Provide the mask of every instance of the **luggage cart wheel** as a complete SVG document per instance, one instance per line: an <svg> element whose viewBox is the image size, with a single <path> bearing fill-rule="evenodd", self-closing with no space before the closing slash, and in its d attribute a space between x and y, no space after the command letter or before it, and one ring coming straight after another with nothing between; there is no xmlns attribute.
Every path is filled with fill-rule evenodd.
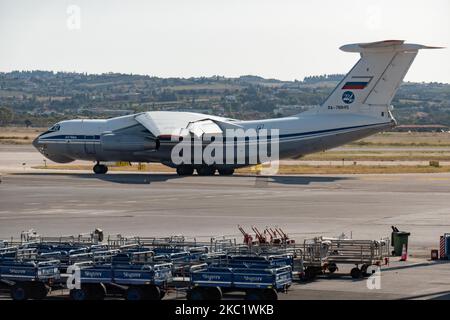
<svg viewBox="0 0 450 320"><path fill-rule="evenodd" d="M88 295L86 290L80 289L74 289L70 290L70 295L71 299L77 301L81 301L88 300Z"/></svg>
<svg viewBox="0 0 450 320"><path fill-rule="evenodd" d="M330 263L328 266L328 271L332 274L338 270L338 268L336 264L337 263Z"/></svg>
<svg viewBox="0 0 450 320"><path fill-rule="evenodd" d="M307 267L305 270L303 278L306 281L312 280L316 278L317 274L315 268L311 267Z"/></svg>
<svg viewBox="0 0 450 320"><path fill-rule="evenodd" d="M151 286L146 287L144 291L145 296L144 299L155 300L161 300L163 296L161 291L159 287L151 285Z"/></svg>
<svg viewBox="0 0 450 320"><path fill-rule="evenodd" d="M204 290L204 288L199 287L195 287L187 292L187 300L203 300L207 299L206 294L206 290Z"/></svg>
<svg viewBox="0 0 450 320"><path fill-rule="evenodd" d="M358 279L362 277L362 272L358 267L354 267L353 269L352 267L350 274L353 279Z"/></svg>
<svg viewBox="0 0 450 320"><path fill-rule="evenodd" d="M278 295L275 289L264 289L263 294L264 300L269 300L273 301L278 300Z"/></svg>
<svg viewBox="0 0 450 320"><path fill-rule="evenodd" d="M370 275L367 272L367 270L369 266L367 264L363 264L361 267L362 276L364 277L368 277Z"/></svg>
<svg viewBox="0 0 450 320"><path fill-rule="evenodd" d="M208 287L206 291L208 301L209 300L221 300L222 298L222 290L219 288L221 287Z"/></svg>
<svg viewBox="0 0 450 320"><path fill-rule="evenodd" d="M88 292L89 299L92 300L102 300L105 298L106 294L106 289L103 284L92 284L87 288Z"/></svg>
<svg viewBox="0 0 450 320"><path fill-rule="evenodd" d="M128 300L135 301L140 300L144 300L145 298L145 294L143 290L141 288L137 287L130 287L126 290L125 295L125 299Z"/></svg>
<svg viewBox="0 0 450 320"><path fill-rule="evenodd" d="M278 300L278 295L275 289L254 289L252 290L247 291L245 299L248 300L269 300L273 301Z"/></svg>
<svg viewBox="0 0 450 320"><path fill-rule="evenodd" d="M32 299L36 299L40 300L44 299L47 295L49 291L49 288L43 283L35 283L34 285L30 287L30 296Z"/></svg>
<svg viewBox="0 0 450 320"><path fill-rule="evenodd" d="M28 299L29 293L29 289L27 285L21 284L16 284L11 287L11 291L10 291L12 299L18 301L23 301Z"/></svg>
<svg viewBox="0 0 450 320"><path fill-rule="evenodd" d="M262 290L248 290L246 293L245 300L264 300L263 294Z"/></svg>

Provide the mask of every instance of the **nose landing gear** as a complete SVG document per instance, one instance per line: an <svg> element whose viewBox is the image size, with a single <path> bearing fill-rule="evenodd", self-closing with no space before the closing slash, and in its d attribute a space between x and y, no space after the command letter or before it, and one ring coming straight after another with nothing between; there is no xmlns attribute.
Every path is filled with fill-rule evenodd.
<svg viewBox="0 0 450 320"><path fill-rule="evenodd" d="M108 167L105 165L103 165L97 162L97 163L93 168L94 173L97 174L106 174L108 171Z"/></svg>

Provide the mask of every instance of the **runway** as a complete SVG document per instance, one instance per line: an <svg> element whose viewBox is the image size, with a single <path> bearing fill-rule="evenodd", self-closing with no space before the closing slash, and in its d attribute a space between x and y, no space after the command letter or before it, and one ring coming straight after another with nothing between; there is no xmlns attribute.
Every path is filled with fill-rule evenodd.
<svg viewBox="0 0 450 320"><path fill-rule="evenodd" d="M412 233L410 240L415 252L429 253L429 249L438 246L439 235L450 230L450 174L354 175L288 176L258 177L252 176L214 177L179 177L174 174L163 174L113 173L99 176L86 172L57 173L37 172L11 173L3 176L0 186L0 238L16 236L23 230L33 228L46 235L77 234L81 230L88 232L97 227L104 229L107 234L142 235L153 235L158 236L179 234L204 239L214 236L227 235L239 236L237 225L262 227L276 225L283 227L289 234L298 239L319 235L336 236L344 233L355 238L376 239L390 235L391 224Z"/></svg>

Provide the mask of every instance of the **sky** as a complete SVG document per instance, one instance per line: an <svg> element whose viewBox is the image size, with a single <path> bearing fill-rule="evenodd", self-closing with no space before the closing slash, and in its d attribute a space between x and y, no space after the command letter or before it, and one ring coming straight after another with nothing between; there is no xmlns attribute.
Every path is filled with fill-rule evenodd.
<svg viewBox="0 0 450 320"><path fill-rule="evenodd" d="M218 75L233 77L249 74L284 80L302 80L304 76L348 72L358 58L357 54L343 52L338 49L342 44L395 39L429 45L450 46L450 1L446 0L248 0L41 0L0 0L0 71L29 70L71 71L92 73L115 72L141 74L163 77L193 77ZM406 77L405 81L426 82L436 81L450 83L450 49L421 51Z"/></svg>

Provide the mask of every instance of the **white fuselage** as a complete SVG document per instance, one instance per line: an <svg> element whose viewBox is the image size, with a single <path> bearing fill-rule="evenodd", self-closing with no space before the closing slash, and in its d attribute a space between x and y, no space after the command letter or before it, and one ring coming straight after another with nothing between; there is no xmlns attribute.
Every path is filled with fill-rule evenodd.
<svg viewBox="0 0 450 320"><path fill-rule="evenodd" d="M154 139L156 149L149 150L130 147L131 141L135 143L147 129L135 120L136 115L131 115L105 120L101 119L93 120L72 120L60 122L58 130L44 133L34 141L34 145L48 158L57 162L69 162L77 159L99 161L160 162L170 164L171 160L171 150L175 142L170 138L173 128L167 128L167 132L158 136L153 136L149 131L145 132ZM232 124L229 128L253 129L258 130L264 129L271 130L276 129L279 134L279 158L299 157L311 153L326 150L367 136L393 126L394 120L386 109L383 117L372 114L330 113L320 113L308 112L294 116L282 118L246 121L242 121L219 118ZM124 132L128 140L123 142L126 147L105 148L106 141L102 139L107 133ZM212 117L208 115L181 112L176 114L179 119L191 118L200 119L207 119ZM175 112L158 112L158 116L166 116L169 120ZM187 123L177 123L176 126L182 125L186 127ZM149 112L150 117L153 112Z"/></svg>

